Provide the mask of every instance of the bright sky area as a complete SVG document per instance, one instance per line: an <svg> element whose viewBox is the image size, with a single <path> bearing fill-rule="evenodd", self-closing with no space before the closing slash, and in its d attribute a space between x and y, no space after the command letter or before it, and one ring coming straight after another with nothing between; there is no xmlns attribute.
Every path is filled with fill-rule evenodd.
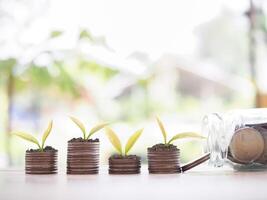
<svg viewBox="0 0 267 200"><path fill-rule="evenodd" d="M152 60L156 59L164 53L173 53L181 55L193 55L197 44L197 39L194 33L194 29L199 25L208 21L218 14L225 7L240 15L248 6L248 0L156 0L85 0L54 0L47 3L40 3L38 9L34 8L36 11L32 14L39 18L20 36L22 40L37 43L45 37L51 29L62 29L65 33L65 40L60 44L64 47L73 47L75 35L80 28L88 28L95 35L102 35L106 37L107 42L117 54L123 58L129 56L132 52L139 51L146 53ZM16 20L20 23L29 14L27 10L22 8L18 9L13 9L16 14ZM5 36L13 37L9 30ZM48 11L43 9L48 6Z"/></svg>

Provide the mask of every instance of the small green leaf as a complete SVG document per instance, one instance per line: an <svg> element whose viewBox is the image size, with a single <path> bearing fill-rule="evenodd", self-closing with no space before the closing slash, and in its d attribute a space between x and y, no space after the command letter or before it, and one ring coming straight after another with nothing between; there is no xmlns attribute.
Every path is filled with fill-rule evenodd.
<svg viewBox="0 0 267 200"><path fill-rule="evenodd" d="M39 148L40 150L41 148L41 147L37 139L31 135L27 133L16 131L14 132L12 132L12 134L17 136L23 139L33 143L37 145Z"/></svg>
<svg viewBox="0 0 267 200"><path fill-rule="evenodd" d="M127 154L136 142L142 133L143 131L143 129L139 129L141 130L138 130L129 138L127 143L125 147L125 155L127 155Z"/></svg>
<svg viewBox="0 0 267 200"><path fill-rule="evenodd" d="M159 117L156 117L157 121L158 124L161 130L164 140L164 144L168 143L167 142L167 134L164 127L162 122Z"/></svg>
<svg viewBox="0 0 267 200"><path fill-rule="evenodd" d="M62 31L54 30L56 31L52 31L50 34L50 38L55 38L60 36L64 33Z"/></svg>
<svg viewBox="0 0 267 200"><path fill-rule="evenodd" d="M70 117L71 120L79 127L83 134L83 138L86 139L86 131L85 127L82 122L77 119L73 117Z"/></svg>
<svg viewBox="0 0 267 200"><path fill-rule="evenodd" d="M101 123L93 127L90 131L88 137L87 135L87 139L88 139L95 133L103 128L109 124L110 123Z"/></svg>
<svg viewBox="0 0 267 200"><path fill-rule="evenodd" d="M43 135L42 140L42 145L41 147L43 150L45 142L47 138L51 132L53 125L53 121L50 121L48 126L46 130Z"/></svg>
<svg viewBox="0 0 267 200"><path fill-rule="evenodd" d="M193 132L182 132L184 133L179 133L174 136L169 140L168 144L172 143L174 140L181 139L190 138L205 139L206 137L200 135L200 134Z"/></svg>
<svg viewBox="0 0 267 200"><path fill-rule="evenodd" d="M122 148L121 143L118 137L112 129L106 127L105 130L109 140L114 147L118 152L121 156L122 154Z"/></svg>

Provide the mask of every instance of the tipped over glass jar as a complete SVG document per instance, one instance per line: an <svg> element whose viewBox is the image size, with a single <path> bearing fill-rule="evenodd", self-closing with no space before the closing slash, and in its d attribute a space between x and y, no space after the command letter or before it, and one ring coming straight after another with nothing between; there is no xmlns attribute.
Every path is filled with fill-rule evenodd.
<svg viewBox="0 0 267 200"><path fill-rule="evenodd" d="M215 167L221 167L228 162L233 168L239 170L246 169L250 170L267 169L267 108L261 108L259 109L236 110L221 114L215 113L207 115L203 118L202 127L203 134L207 134L207 149L209 153L209 163Z"/></svg>

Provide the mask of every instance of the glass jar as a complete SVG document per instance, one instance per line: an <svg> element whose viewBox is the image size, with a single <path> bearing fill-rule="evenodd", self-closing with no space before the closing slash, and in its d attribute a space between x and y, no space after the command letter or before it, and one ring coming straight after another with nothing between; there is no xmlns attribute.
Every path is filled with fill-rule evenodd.
<svg viewBox="0 0 267 200"><path fill-rule="evenodd" d="M256 109L236 110L225 113L215 113L207 115L203 118L202 127L202 132L207 135L207 150L209 153L209 163L215 167L222 167L226 163L230 163L235 169L258 169L267 168L267 108L262 108L260 109Z"/></svg>

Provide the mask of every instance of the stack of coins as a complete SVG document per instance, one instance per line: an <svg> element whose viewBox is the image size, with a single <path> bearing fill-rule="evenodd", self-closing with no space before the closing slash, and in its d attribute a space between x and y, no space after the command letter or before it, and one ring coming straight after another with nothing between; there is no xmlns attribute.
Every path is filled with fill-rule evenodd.
<svg viewBox="0 0 267 200"><path fill-rule="evenodd" d="M57 152L56 150L54 151L42 151L44 152L38 151L26 151L25 164L26 162L25 168L26 174L53 174L57 173Z"/></svg>
<svg viewBox="0 0 267 200"><path fill-rule="evenodd" d="M161 149L155 150L151 148L148 148L148 167L149 173L156 174L166 174L179 173L181 172L180 165L179 161L180 151L179 149L174 149L166 151L165 151Z"/></svg>
<svg viewBox="0 0 267 200"><path fill-rule="evenodd" d="M99 142L88 142L90 141L84 142L78 142L74 141L76 142L68 142L67 163L67 174L97 174L99 171Z"/></svg>
<svg viewBox="0 0 267 200"><path fill-rule="evenodd" d="M136 156L128 156L124 157L120 156L113 156L109 158L109 174L139 174L140 172L141 165L141 161L140 157Z"/></svg>

